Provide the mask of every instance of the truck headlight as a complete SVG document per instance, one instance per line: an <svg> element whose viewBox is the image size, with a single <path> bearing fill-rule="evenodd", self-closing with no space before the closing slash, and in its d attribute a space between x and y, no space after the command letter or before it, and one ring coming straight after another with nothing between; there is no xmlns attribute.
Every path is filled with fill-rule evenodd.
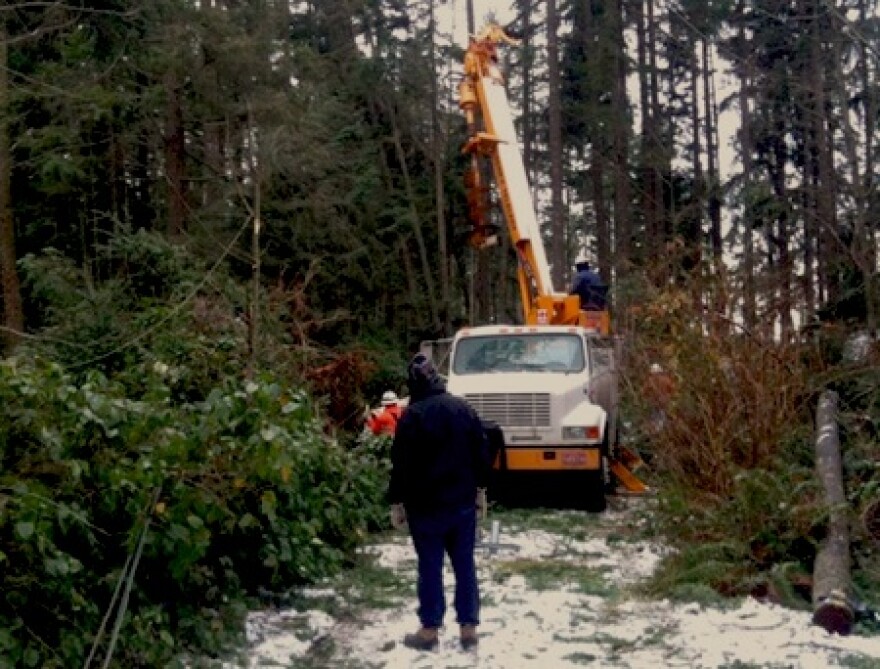
<svg viewBox="0 0 880 669"><path fill-rule="evenodd" d="M577 440L598 441L600 438L600 431L599 426L592 425L590 426L571 426L563 427L562 432L563 439L570 440Z"/></svg>

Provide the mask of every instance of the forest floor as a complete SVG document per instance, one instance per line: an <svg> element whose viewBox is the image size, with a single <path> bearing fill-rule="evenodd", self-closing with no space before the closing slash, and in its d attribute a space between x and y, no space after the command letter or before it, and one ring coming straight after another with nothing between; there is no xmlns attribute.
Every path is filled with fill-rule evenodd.
<svg viewBox="0 0 880 669"><path fill-rule="evenodd" d="M649 669L676 667L716 669L849 667L859 669L880 667L880 636L869 636L860 631L843 638L812 625L810 611L790 609L751 598L731 600L695 595L695 601L683 602L648 597L643 585L662 559L664 550L651 535L651 498L613 498L608 510L601 514L546 510L490 512L477 555L482 601L479 649L467 653L460 649L451 605L438 651L418 653L403 646L402 637L418 627L415 611L415 557L405 533L379 535L362 551L357 568L317 588L308 589L281 608L254 613L248 618L248 646L235 666L357 669L454 668L515 669L521 667L576 667L591 666ZM446 574L447 601L452 602L452 575ZM498 540L491 542L492 521L499 523Z"/></svg>

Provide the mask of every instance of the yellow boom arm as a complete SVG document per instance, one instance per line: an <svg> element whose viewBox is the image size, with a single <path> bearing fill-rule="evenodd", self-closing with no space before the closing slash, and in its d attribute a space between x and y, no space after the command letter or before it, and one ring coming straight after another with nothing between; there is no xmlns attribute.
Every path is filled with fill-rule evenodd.
<svg viewBox="0 0 880 669"><path fill-rule="evenodd" d="M467 119L468 137L462 152L471 156L471 164L466 178L471 228L470 243L481 249L496 242L495 229L488 220L487 199L488 185L484 185L480 167L483 160L490 161L511 241L518 257L518 276L523 319L526 324L564 324L581 325L608 334L608 312L582 312L579 297L554 290L528 181L519 146L503 80L497 62L497 45L501 42L514 45L520 42L507 36L499 26L491 24L471 39L464 60L464 77L459 87L459 104Z"/></svg>

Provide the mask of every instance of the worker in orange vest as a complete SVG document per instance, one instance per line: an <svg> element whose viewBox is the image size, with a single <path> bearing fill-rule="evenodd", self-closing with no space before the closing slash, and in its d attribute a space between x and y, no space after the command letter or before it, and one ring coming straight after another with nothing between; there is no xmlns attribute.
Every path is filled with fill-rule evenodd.
<svg viewBox="0 0 880 669"><path fill-rule="evenodd" d="M388 390L383 395L381 401L382 408L371 413L367 420L367 428L375 435L382 435L384 434L393 436L402 411L398 397L394 391Z"/></svg>

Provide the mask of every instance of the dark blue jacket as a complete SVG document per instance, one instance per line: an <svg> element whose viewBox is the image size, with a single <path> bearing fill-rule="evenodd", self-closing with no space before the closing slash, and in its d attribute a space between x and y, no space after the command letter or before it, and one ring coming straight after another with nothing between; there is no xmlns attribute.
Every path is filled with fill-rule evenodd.
<svg viewBox="0 0 880 669"><path fill-rule="evenodd" d="M403 503L409 514L430 513L436 511L461 509L474 505L477 487L487 487L490 467L488 441L478 415L466 401L447 392L441 379L435 377L423 388L411 388L410 403L398 423L391 450L392 469L388 495L390 503Z"/></svg>
<svg viewBox="0 0 880 669"><path fill-rule="evenodd" d="M590 269L580 269L574 277L571 294L579 295L582 309L597 310L604 310L607 305L607 296L608 288L597 273Z"/></svg>

